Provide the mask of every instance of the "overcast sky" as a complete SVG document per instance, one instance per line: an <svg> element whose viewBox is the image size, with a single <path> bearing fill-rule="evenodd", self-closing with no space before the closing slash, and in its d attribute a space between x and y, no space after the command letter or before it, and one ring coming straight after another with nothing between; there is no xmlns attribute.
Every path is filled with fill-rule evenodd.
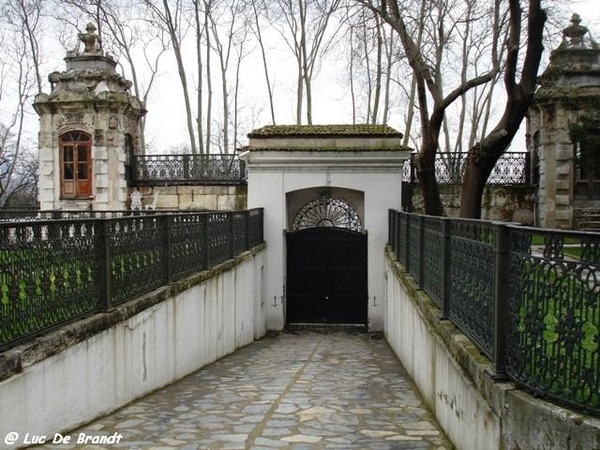
<svg viewBox="0 0 600 450"><path fill-rule="evenodd" d="M172 144L182 143L186 141L185 115L175 67L171 66L165 75L161 77L153 90L155 96L148 102L147 133L148 141L153 143L155 153L162 153ZM351 116L347 88L335 63L322 66L314 85L314 92L315 105L313 109L313 124L343 123L351 123ZM568 26L571 15L577 12L582 18L582 23L590 29L591 36L600 43L600 0L572 0L567 8L564 26ZM289 80L276 79L277 98L289 99L277 105L277 118L279 124L294 123L295 111L294 94L295 68L291 64ZM244 136L254 127L258 127L269 123L268 108L264 105L256 123L244 125L241 129ZM259 96L255 99L247 96L244 100L246 111L250 108L261 109ZM253 91L262 94L264 81L262 77L262 67L257 65L256 70L258 74L255 83L262 83ZM515 142L515 150L524 150L524 143ZM402 131L403 125L392 120L391 125ZM246 69L244 77L248 79L252 71ZM180 116L174 115L172 111L181 111ZM547 57L551 49L544 49Z"/></svg>

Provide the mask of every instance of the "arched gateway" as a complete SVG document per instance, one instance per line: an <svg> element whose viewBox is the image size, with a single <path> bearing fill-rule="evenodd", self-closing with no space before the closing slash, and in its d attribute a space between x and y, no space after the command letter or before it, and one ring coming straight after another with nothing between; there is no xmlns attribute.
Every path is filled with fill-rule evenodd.
<svg viewBox="0 0 600 450"><path fill-rule="evenodd" d="M286 324L314 323L367 324L368 312L367 265L367 234L363 231L358 211L349 201L323 193L318 198L308 202L296 213L292 222L292 230L286 234L287 265L286 307Z"/></svg>
<svg viewBox="0 0 600 450"><path fill-rule="evenodd" d="M385 125L348 125L310 126L267 126L249 133L250 142L242 155L248 166L248 207L263 207L268 270L265 274L266 297L268 301L268 329L282 329L286 324L309 323L365 324L372 330L381 330L383 320L384 248L387 237L388 208L401 208L401 168L410 151L401 145L402 134Z"/></svg>

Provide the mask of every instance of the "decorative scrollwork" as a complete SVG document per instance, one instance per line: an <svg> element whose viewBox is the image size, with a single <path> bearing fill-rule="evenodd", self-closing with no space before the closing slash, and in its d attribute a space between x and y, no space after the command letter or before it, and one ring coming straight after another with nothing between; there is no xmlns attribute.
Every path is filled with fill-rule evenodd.
<svg viewBox="0 0 600 450"><path fill-rule="evenodd" d="M489 185L525 185L529 184L527 172L528 162L528 152L511 152L501 156L489 176L486 182ZM439 184L462 184L464 170L467 160L468 153L453 152L448 153L440 153L436 154L435 167L436 179ZM410 161L406 162L403 168L403 182L419 183L416 177L416 163L414 154Z"/></svg>
<svg viewBox="0 0 600 450"><path fill-rule="evenodd" d="M354 231L361 231L362 229L360 218L358 213L351 204L342 199L322 195L321 197L306 204L297 212L293 221L292 230L296 231L309 228L320 227L328 227L345 228Z"/></svg>
<svg viewBox="0 0 600 450"><path fill-rule="evenodd" d="M145 182L159 182L180 183L197 182L217 184L240 183L246 179L245 167L243 163L236 155L218 154L214 155L138 155L134 156L135 180Z"/></svg>

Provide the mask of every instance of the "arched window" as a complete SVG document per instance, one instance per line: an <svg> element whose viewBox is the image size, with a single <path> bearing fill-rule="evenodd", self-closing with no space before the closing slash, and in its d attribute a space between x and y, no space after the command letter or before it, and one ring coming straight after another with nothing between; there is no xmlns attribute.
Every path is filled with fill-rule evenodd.
<svg viewBox="0 0 600 450"><path fill-rule="evenodd" d="M60 157L61 197L66 198L89 198L92 194L91 135L82 131L71 131L60 136Z"/></svg>

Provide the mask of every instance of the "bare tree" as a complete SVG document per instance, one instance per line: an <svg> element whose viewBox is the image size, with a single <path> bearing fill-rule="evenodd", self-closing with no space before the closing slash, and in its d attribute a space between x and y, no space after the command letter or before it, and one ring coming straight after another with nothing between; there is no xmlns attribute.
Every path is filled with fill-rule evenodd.
<svg viewBox="0 0 600 450"><path fill-rule="evenodd" d="M25 123L27 116L31 113L30 106L33 96L42 91L40 71L41 50L36 37L39 31L41 14L43 5L41 1L32 1L18 0L6 3L0 7L0 46L4 49L0 58L0 101L2 105L0 120L0 206L15 192L30 187L31 179L24 176L25 172L21 170L25 159L26 140Z"/></svg>
<svg viewBox="0 0 600 450"><path fill-rule="evenodd" d="M449 21L442 19L451 13L456 14L456 9L452 10L442 1L431 6L427 13L430 18L427 23L433 24L432 29L437 36L435 40L423 40L420 46L407 24L410 9L396 0L376 5L370 1L362 2L389 24L398 35L415 77L416 91L421 130L421 143L417 160L417 172L425 204L426 213L432 215L443 215L443 208L435 175L435 158L440 145L440 136L446 112L450 105L475 86L481 85L493 79L500 69L497 53L500 25L494 21L490 27L493 42L490 48L490 62L488 71L482 74L477 74L459 82L448 94L444 93L444 80L442 73L443 56L451 34L456 28L458 20ZM419 21L413 18L412 25L418 29ZM424 11L422 2L419 11Z"/></svg>
<svg viewBox="0 0 600 450"><path fill-rule="evenodd" d="M486 181L499 158L506 151L517 131L533 99L536 85L537 74L543 50L543 33L546 15L540 4L540 0L530 0L527 15L526 54L521 68L519 65L519 53L521 48L523 12L519 0L509 0L509 33L504 74L504 85L507 98L503 114L492 131L470 149L464 175L460 215L464 217L477 218L481 217L481 201Z"/></svg>
<svg viewBox="0 0 600 450"><path fill-rule="evenodd" d="M243 0L233 0L216 4L207 10L210 24L211 43L210 47L216 54L219 64L221 84L222 116L222 148L225 153L229 152L230 133L229 128L230 121L234 123L234 142L236 137L237 127L237 114L234 108L232 121L230 107L230 92L233 88L233 101L236 105L239 86L240 66L245 54L244 46L249 32L246 5ZM229 87L232 59L235 74L233 87Z"/></svg>
<svg viewBox="0 0 600 450"><path fill-rule="evenodd" d="M268 8L264 0L251 0L250 3L254 19L251 26L252 31L256 37L261 53L261 57L267 91L271 121L274 126L276 123L274 97L274 87L272 82L268 64L267 52L265 46L265 41L262 30L264 24L260 21L262 17L259 11L267 11Z"/></svg>
<svg viewBox="0 0 600 450"><path fill-rule="evenodd" d="M398 59L399 55L396 50L393 35L390 31L388 26L384 24L378 16L374 16L365 7L357 10L348 9L349 14L344 23L347 33L337 41L347 41L347 46L341 48L341 57L348 61L347 70L347 83L349 87L352 106L353 123L356 123L358 117L366 123L388 123L391 105L393 76L398 67Z"/></svg>
<svg viewBox="0 0 600 450"><path fill-rule="evenodd" d="M166 32L170 39L170 45L177 64L178 74L182 91L186 114L188 136L190 141L190 146L192 154L198 154L198 148L195 132L193 115L189 91L188 79L182 47L187 28L186 22L183 17L184 11L183 4L183 0L143 0L146 7L151 16L150 24L158 27Z"/></svg>
<svg viewBox="0 0 600 450"><path fill-rule="evenodd" d="M330 22L334 14L338 9L341 0L274 0L271 6L271 24L278 30L284 41L295 57L297 69L296 96L296 121L298 125L302 123L303 102L306 101L306 119L308 124L312 124L312 83L319 61L327 51L339 28L333 31L330 28Z"/></svg>

